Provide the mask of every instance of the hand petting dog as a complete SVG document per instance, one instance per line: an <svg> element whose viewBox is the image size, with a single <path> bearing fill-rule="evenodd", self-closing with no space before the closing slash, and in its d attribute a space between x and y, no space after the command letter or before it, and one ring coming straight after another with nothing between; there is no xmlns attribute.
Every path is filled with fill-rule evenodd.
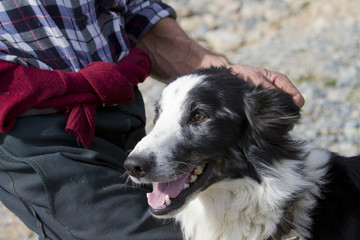
<svg viewBox="0 0 360 240"><path fill-rule="evenodd" d="M192 40L188 36L178 25L174 19L166 18L159 21L150 31L147 35L141 38L136 47L146 51L150 56L152 64L152 76L162 81L166 82L171 79L193 72L201 68L208 68L212 66L217 67L222 67L231 68L234 74L247 81L253 82L256 85L262 85L266 87L281 89L292 96L296 104L301 108L304 104L305 100L298 90L284 74L268 70L263 68L240 64L232 64L223 56L211 52Z"/></svg>

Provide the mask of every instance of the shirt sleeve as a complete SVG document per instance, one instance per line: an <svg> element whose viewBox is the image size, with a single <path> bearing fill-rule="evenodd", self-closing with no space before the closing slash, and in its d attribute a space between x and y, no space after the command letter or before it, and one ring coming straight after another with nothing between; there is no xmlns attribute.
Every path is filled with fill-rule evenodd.
<svg viewBox="0 0 360 240"><path fill-rule="evenodd" d="M163 18L167 17L176 18L176 13L174 9L161 1L157 0L133 0L128 3L127 7L127 11L125 15L125 28L129 38L132 42L136 42L154 26L157 22Z"/></svg>

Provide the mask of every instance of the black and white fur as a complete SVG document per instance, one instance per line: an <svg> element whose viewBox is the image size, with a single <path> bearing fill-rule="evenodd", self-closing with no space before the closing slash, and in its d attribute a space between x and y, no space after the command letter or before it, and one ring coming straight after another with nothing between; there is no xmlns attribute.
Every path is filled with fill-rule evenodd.
<svg viewBox="0 0 360 240"><path fill-rule="evenodd" d="M156 183L174 181L185 174L194 175L194 170L199 166L206 167L193 183L186 182L189 186L168 204L164 204L161 208L150 208L154 216L162 218L174 217L181 223L185 239L196 240L229 239L266 240L276 231L277 225L283 217L286 207L291 203L294 207L294 224L296 228L282 238L298 236L302 239L347 240L360 239L360 157L345 158L325 150L314 148L299 140L290 133L292 126L297 123L300 117L300 109L294 103L289 95L279 90L257 87L234 76L229 69L221 68L209 68L176 79L165 88L158 103L155 128L139 142L126 161L125 167L135 183Z"/></svg>

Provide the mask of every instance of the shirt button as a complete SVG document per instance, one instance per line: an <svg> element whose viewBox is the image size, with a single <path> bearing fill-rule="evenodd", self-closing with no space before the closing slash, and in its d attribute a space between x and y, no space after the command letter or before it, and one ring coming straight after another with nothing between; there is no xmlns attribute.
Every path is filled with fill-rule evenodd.
<svg viewBox="0 0 360 240"><path fill-rule="evenodd" d="M82 16L82 20L85 24L87 22L88 18L88 16L86 15L84 15Z"/></svg>

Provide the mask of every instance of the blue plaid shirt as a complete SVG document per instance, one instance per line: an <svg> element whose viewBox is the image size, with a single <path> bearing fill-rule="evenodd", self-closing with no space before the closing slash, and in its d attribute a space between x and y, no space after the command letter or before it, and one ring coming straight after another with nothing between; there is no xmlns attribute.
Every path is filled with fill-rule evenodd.
<svg viewBox="0 0 360 240"><path fill-rule="evenodd" d="M116 62L128 54L130 47L158 21L162 18L169 16L175 18L176 12L167 5L158 0L90 0L86 1L76 0L65 1L61 0L10 0L8 1L0 1L0 59L32 67L51 70L58 69L65 71L77 71L91 62L97 61Z"/></svg>

